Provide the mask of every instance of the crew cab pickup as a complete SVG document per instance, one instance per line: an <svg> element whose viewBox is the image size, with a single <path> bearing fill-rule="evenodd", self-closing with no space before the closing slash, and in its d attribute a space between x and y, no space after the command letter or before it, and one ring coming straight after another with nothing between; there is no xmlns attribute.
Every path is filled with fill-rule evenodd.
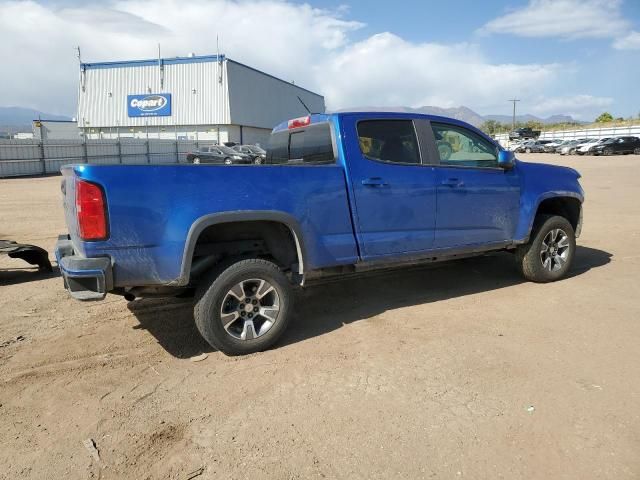
<svg viewBox="0 0 640 480"><path fill-rule="evenodd" d="M70 165L63 167L62 190L69 234L60 236L55 253L66 287L74 298L85 300L104 298L107 292L122 295L129 301L146 296L169 296L193 293L196 328L210 344L227 354L243 354L266 349L278 339L295 311L292 303L294 286L310 286L320 277L377 268L446 260L504 250L512 252L525 278L538 283L561 279L571 266L582 221L583 192L575 169L523 162L471 125L450 118L402 113L356 113L316 114L284 122L272 131L265 165Z"/></svg>

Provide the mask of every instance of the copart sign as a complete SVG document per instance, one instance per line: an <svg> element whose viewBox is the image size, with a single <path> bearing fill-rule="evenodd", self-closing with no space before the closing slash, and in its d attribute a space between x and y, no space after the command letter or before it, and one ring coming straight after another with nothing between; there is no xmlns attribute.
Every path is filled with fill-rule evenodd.
<svg viewBox="0 0 640 480"><path fill-rule="evenodd" d="M127 101L128 117L171 116L171 94L148 94L146 95L127 95Z"/></svg>

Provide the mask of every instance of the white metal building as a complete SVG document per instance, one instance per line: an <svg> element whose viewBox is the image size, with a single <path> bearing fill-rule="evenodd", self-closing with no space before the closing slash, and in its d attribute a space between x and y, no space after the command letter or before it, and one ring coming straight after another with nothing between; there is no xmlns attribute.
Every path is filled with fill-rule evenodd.
<svg viewBox="0 0 640 480"><path fill-rule="evenodd" d="M32 120L32 138L43 140L66 139L77 139L81 138L77 122L73 120Z"/></svg>
<svg viewBox="0 0 640 480"><path fill-rule="evenodd" d="M248 144L253 143L265 144L271 129L280 122L307 114L298 97L315 113L323 113L325 109L324 97L320 95L220 55L208 55L157 59L92 63L81 63L78 96L78 126L88 138L114 138L118 137L187 139L192 140L213 140L223 143L229 141Z"/></svg>

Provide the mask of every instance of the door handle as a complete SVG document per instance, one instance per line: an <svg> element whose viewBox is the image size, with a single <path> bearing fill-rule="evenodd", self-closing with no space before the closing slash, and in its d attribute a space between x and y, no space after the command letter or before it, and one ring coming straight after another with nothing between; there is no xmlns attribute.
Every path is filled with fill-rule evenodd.
<svg viewBox="0 0 640 480"><path fill-rule="evenodd" d="M362 180L362 182L361 182L363 186L376 187L384 187L389 185L381 178L379 177L372 177Z"/></svg>
<svg viewBox="0 0 640 480"><path fill-rule="evenodd" d="M455 188L464 186L464 182L463 181L456 178L450 178L441 182L441 185L446 186L453 187Z"/></svg>

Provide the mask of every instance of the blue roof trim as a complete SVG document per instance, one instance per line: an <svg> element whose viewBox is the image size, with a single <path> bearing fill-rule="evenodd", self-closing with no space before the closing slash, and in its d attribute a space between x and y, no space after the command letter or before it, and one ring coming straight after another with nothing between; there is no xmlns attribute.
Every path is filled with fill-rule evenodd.
<svg viewBox="0 0 640 480"><path fill-rule="evenodd" d="M156 66L159 62L163 65L202 63L206 63L222 61L225 59L225 55L204 55L206 56L183 57L179 57L155 59L116 61L89 63L81 63L81 69L86 70L97 69L123 68L145 66Z"/></svg>

